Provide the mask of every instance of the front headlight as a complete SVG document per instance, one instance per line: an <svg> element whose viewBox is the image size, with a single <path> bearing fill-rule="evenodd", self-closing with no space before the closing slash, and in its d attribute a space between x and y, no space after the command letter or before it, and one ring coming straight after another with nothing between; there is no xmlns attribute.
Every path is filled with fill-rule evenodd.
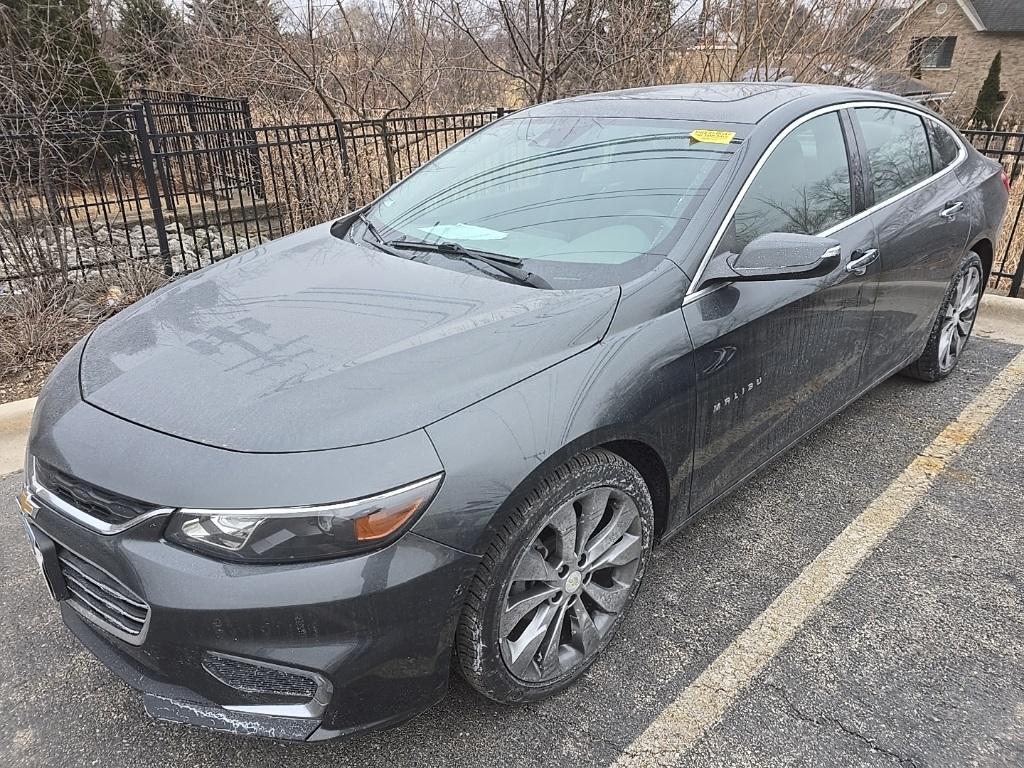
<svg viewBox="0 0 1024 768"><path fill-rule="evenodd" d="M439 474L375 496L332 504L290 508L258 509L180 509L171 518L165 536L169 541L219 558L252 562L282 562L332 558L370 550L388 544L406 531L435 495L444 475Z"/></svg>

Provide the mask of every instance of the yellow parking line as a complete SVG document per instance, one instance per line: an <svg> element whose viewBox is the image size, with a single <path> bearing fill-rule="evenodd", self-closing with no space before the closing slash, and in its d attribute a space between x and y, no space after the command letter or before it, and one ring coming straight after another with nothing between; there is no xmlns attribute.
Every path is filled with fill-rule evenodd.
<svg viewBox="0 0 1024 768"><path fill-rule="evenodd" d="M797 633L808 618L844 585L856 567L882 542L907 513L927 492L937 478L1024 385L1024 354L1023 350L911 463L865 510L857 516L783 591L625 750L614 764L615 768L671 765L717 723L750 683Z"/></svg>

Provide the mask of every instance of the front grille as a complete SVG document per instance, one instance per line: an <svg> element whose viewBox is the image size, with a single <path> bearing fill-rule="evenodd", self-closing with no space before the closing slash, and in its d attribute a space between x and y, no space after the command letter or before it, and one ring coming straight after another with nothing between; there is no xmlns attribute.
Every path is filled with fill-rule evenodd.
<svg viewBox="0 0 1024 768"><path fill-rule="evenodd" d="M97 487L69 475L51 466L37 460L35 464L36 481L45 489L73 507L90 516L106 523L119 524L129 521L158 508L157 506L126 497Z"/></svg>
<svg viewBox="0 0 1024 768"><path fill-rule="evenodd" d="M250 693L291 696L311 700L317 692L318 684L314 677L259 663L251 663L237 658L224 656L220 654L206 653L202 663L204 669L224 684L235 689Z"/></svg>
<svg viewBox="0 0 1024 768"><path fill-rule="evenodd" d="M65 548L58 546L57 552L60 569L70 595L69 602L79 613L113 634L130 642L141 637L151 611L145 601L113 577Z"/></svg>

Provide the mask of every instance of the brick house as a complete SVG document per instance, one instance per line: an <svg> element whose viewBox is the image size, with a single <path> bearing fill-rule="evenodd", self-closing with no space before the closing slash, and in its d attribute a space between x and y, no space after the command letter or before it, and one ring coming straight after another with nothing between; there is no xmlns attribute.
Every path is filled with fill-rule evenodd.
<svg viewBox="0 0 1024 768"><path fill-rule="evenodd" d="M1024 0L917 0L887 28L892 38L892 56L890 66L922 81L935 92L948 95L942 111L962 119L969 116L996 51L1002 51L1001 89L1006 100L1006 116L1024 116Z"/></svg>

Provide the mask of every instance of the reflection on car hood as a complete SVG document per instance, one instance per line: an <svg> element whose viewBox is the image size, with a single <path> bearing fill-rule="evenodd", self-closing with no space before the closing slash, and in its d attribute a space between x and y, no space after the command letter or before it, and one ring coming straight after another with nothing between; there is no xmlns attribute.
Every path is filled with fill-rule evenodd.
<svg viewBox="0 0 1024 768"><path fill-rule="evenodd" d="M326 225L295 234L201 271L162 290L101 325L89 339L81 363L82 393L89 403L138 424L201 443L242 451L279 452L325 449L374 442L422 427L551 365L599 341L609 325L618 295L618 287L573 292L539 290L397 258L334 238Z"/></svg>

